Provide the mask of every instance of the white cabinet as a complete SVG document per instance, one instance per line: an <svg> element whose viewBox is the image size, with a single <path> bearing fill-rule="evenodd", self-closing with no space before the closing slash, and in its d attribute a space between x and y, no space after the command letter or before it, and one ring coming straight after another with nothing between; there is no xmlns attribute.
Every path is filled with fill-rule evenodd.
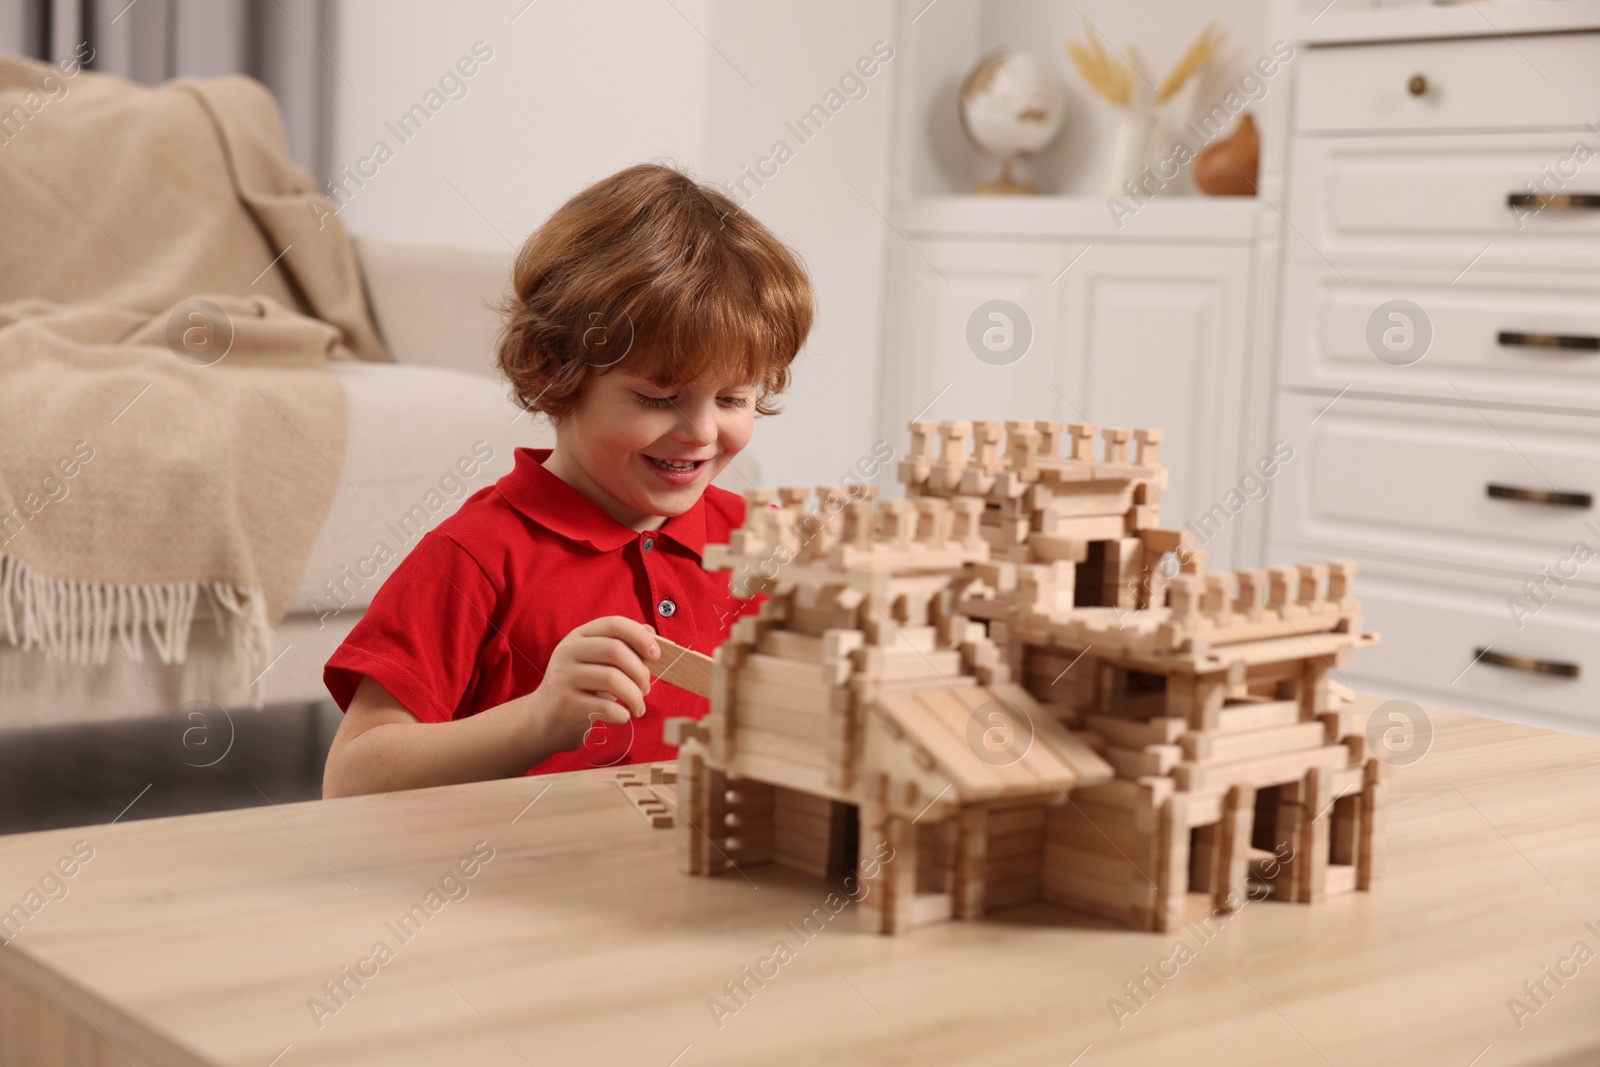
<svg viewBox="0 0 1600 1067"><path fill-rule="evenodd" d="M1245 564L1235 556L1240 527L1230 521L1219 533L1197 521L1240 480L1245 462L1241 415L1251 253L1248 248L1142 244L1093 247L1067 275L1062 353L1063 388L1092 420L1105 425L1161 427L1167 435L1161 453L1170 471L1170 486L1161 503L1163 525L1173 529L1193 522L1214 566L1221 568ZM1072 422L1084 417L1069 410Z"/></svg>
<svg viewBox="0 0 1600 1067"><path fill-rule="evenodd" d="M1061 398L1051 388L1060 377L1062 290L1057 279L1066 263L1064 244L1053 240L1013 240L970 237L918 238L900 245L896 253L898 305L893 316L887 418L892 440L904 439L904 424L914 417L941 419L1028 419L1060 417ZM1010 327L1012 345L1026 343L1026 350L1011 363L1005 353L986 353L993 362L980 358L969 343L969 322L981 307L1001 299L1022 308L1023 319L1006 323L980 315L982 328Z"/></svg>
<svg viewBox="0 0 1600 1067"><path fill-rule="evenodd" d="M1373 691L1558 728L1600 733L1600 562L1600 330L1600 138L1589 124L1600 79L1600 34L1580 18L1511 40L1454 13L1394 11L1395 40L1381 39L1388 12L1371 11L1339 31L1307 24L1296 74L1294 115L1265 169L1284 168L1285 217L1276 328L1278 380L1273 431L1297 449L1269 506L1268 560L1285 564L1312 554L1361 560L1355 591L1384 644L1354 657L1348 681ZM1424 39L1430 19L1448 39Z"/></svg>
<svg viewBox="0 0 1600 1067"><path fill-rule="evenodd" d="M1045 419L1164 430L1163 460L1171 470L1171 488L1161 501L1163 525L1177 528L1211 508L1234 486L1266 443L1246 441L1245 405L1252 250L1247 225L1228 240L1126 240L1068 232L1020 239L973 232L971 206L958 219L964 235L930 233L926 210L900 228L907 236L896 252L895 307L891 310L884 420L892 434L915 416L934 419ZM1012 360L973 344L975 315L980 338L992 300L1005 300L1021 309L1021 321L1002 324L1030 335L1026 353ZM1242 520L1202 535L1216 567L1244 565L1235 556ZM1104 215L1103 203L1082 202L1081 215ZM1059 215L1063 206L1056 200L1044 208ZM1011 214L1018 208L1014 202L996 205Z"/></svg>

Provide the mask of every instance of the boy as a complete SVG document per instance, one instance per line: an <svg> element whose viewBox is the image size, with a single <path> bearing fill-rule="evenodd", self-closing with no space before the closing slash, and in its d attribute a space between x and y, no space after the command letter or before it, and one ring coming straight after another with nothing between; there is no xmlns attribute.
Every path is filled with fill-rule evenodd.
<svg viewBox="0 0 1600 1067"><path fill-rule="evenodd" d="M705 715L706 700L650 678L645 663L659 654L655 633L709 654L726 637L735 618L759 604L730 597L727 572L704 572L699 559L704 544L726 542L744 518L744 500L709 483L750 440L755 414L769 414L812 323L812 292L796 255L724 194L667 167L639 164L603 180L570 199L525 243L518 256L497 357L522 408L550 416L557 436L554 450L517 449L514 471L470 497L407 555L325 668L325 683L345 714L325 764L325 797L672 758L661 734L665 717Z"/></svg>

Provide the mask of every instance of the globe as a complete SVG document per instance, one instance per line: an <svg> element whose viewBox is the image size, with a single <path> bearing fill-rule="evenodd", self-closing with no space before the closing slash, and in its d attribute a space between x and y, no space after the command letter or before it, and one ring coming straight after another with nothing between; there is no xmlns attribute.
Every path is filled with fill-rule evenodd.
<svg viewBox="0 0 1600 1067"><path fill-rule="evenodd" d="M1011 165L1048 145L1059 133L1066 113L1068 98L1064 80L1053 65L1036 55L1000 47L984 55L965 78L960 93L960 122L967 137L982 154L1001 163L1001 176L973 188L973 193L1036 193L1035 187L1012 178Z"/></svg>

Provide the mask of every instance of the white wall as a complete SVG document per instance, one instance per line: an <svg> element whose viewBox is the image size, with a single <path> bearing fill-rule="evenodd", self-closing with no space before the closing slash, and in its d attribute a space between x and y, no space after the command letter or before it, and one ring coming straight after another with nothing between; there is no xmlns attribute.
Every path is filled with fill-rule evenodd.
<svg viewBox="0 0 1600 1067"><path fill-rule="evenodd" d="M558 204L590 182L638 161L662 158L697 165L704 156L709 48L694 27L669 4L639 0L588 0L581 4L518 0L446 5L426 0L342 0L337 6L332 159L352 164L382 138L395 147L395 157L350 198L343 217L354 233L421 241L500 247L519 244ZM465 97L449 101L404 145L385 127L420 98L479 39L494 53L469 80ZM673 0L688 19L705 23L710 0Z"/></svg>
<svg viewBox="0 0 1600 1067"><path fill-rule="evenodd" d="M337 9L336 89L332 158L353 167L382 138L396 151L361 188L352 184L343 217L354 234L508 249L519 244L560 202L598 178L645 159L676 163L707 180L732 180L785 136L796 155L746 206L796 248L810 267L820 299L812 341L798 361L785 415L760 422L754 444L720 483L735 491L749 484L813 484L834 477L871 449L883 226L873 209L845 183L846 176L881 210L886 210L887 72L869 80L866 97L848 104L812 142L801 146L782 124L814 105L852 63L888 34L888 0L797 4L771 0L589 0L585 3L509 0L480 5L444 5L426 0L342 0ZM388 127L480 38L493 52L458 99L448 102L404 145Z"/></svg>
<svg viewBox="0 0 1600 1067"><path fill-rule="evenodd" d="M755 169L781 139L794 154L788 162L763 165L773 176L760 186L747 179L739 192L743 205L804 256L817 294L816 316L810 340L797 361L782 415L759 424L753 450L759 469L749 473L759 484L812 486L836 481L866 456L884 431L875 425L886 224L878 212L888 213L890 82L896 60L879 63L850 101L842 91L832 102L840 109L804 143L788 126L838 87L840 79L879 42L893 49L888 0L810 0L803 4L775 0L715 0L712 37L722 53L712 63L708 163L712 172L734 182ZM886 436L898 453L905 449L903 428ZM726 476L722 484L735 490L746 483ZM893 483L892 464L879 479Z"/></svg>

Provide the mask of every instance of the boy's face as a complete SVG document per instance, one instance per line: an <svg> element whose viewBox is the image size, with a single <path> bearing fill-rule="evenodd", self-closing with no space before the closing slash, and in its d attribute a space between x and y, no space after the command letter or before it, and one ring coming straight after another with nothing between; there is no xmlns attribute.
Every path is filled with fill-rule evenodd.
<svg viewBox="0 0 1600 1067"><path fill-rule="evenodd" d="M715 477L747 445L752 435L758 387L755 383L715 381L704 378L688 384L664 387L620 367L589 377L577 410L556 425L557 445L546 467L581 490L621 523L639 529L654 528L660 519L689 511Z"/></svg>

